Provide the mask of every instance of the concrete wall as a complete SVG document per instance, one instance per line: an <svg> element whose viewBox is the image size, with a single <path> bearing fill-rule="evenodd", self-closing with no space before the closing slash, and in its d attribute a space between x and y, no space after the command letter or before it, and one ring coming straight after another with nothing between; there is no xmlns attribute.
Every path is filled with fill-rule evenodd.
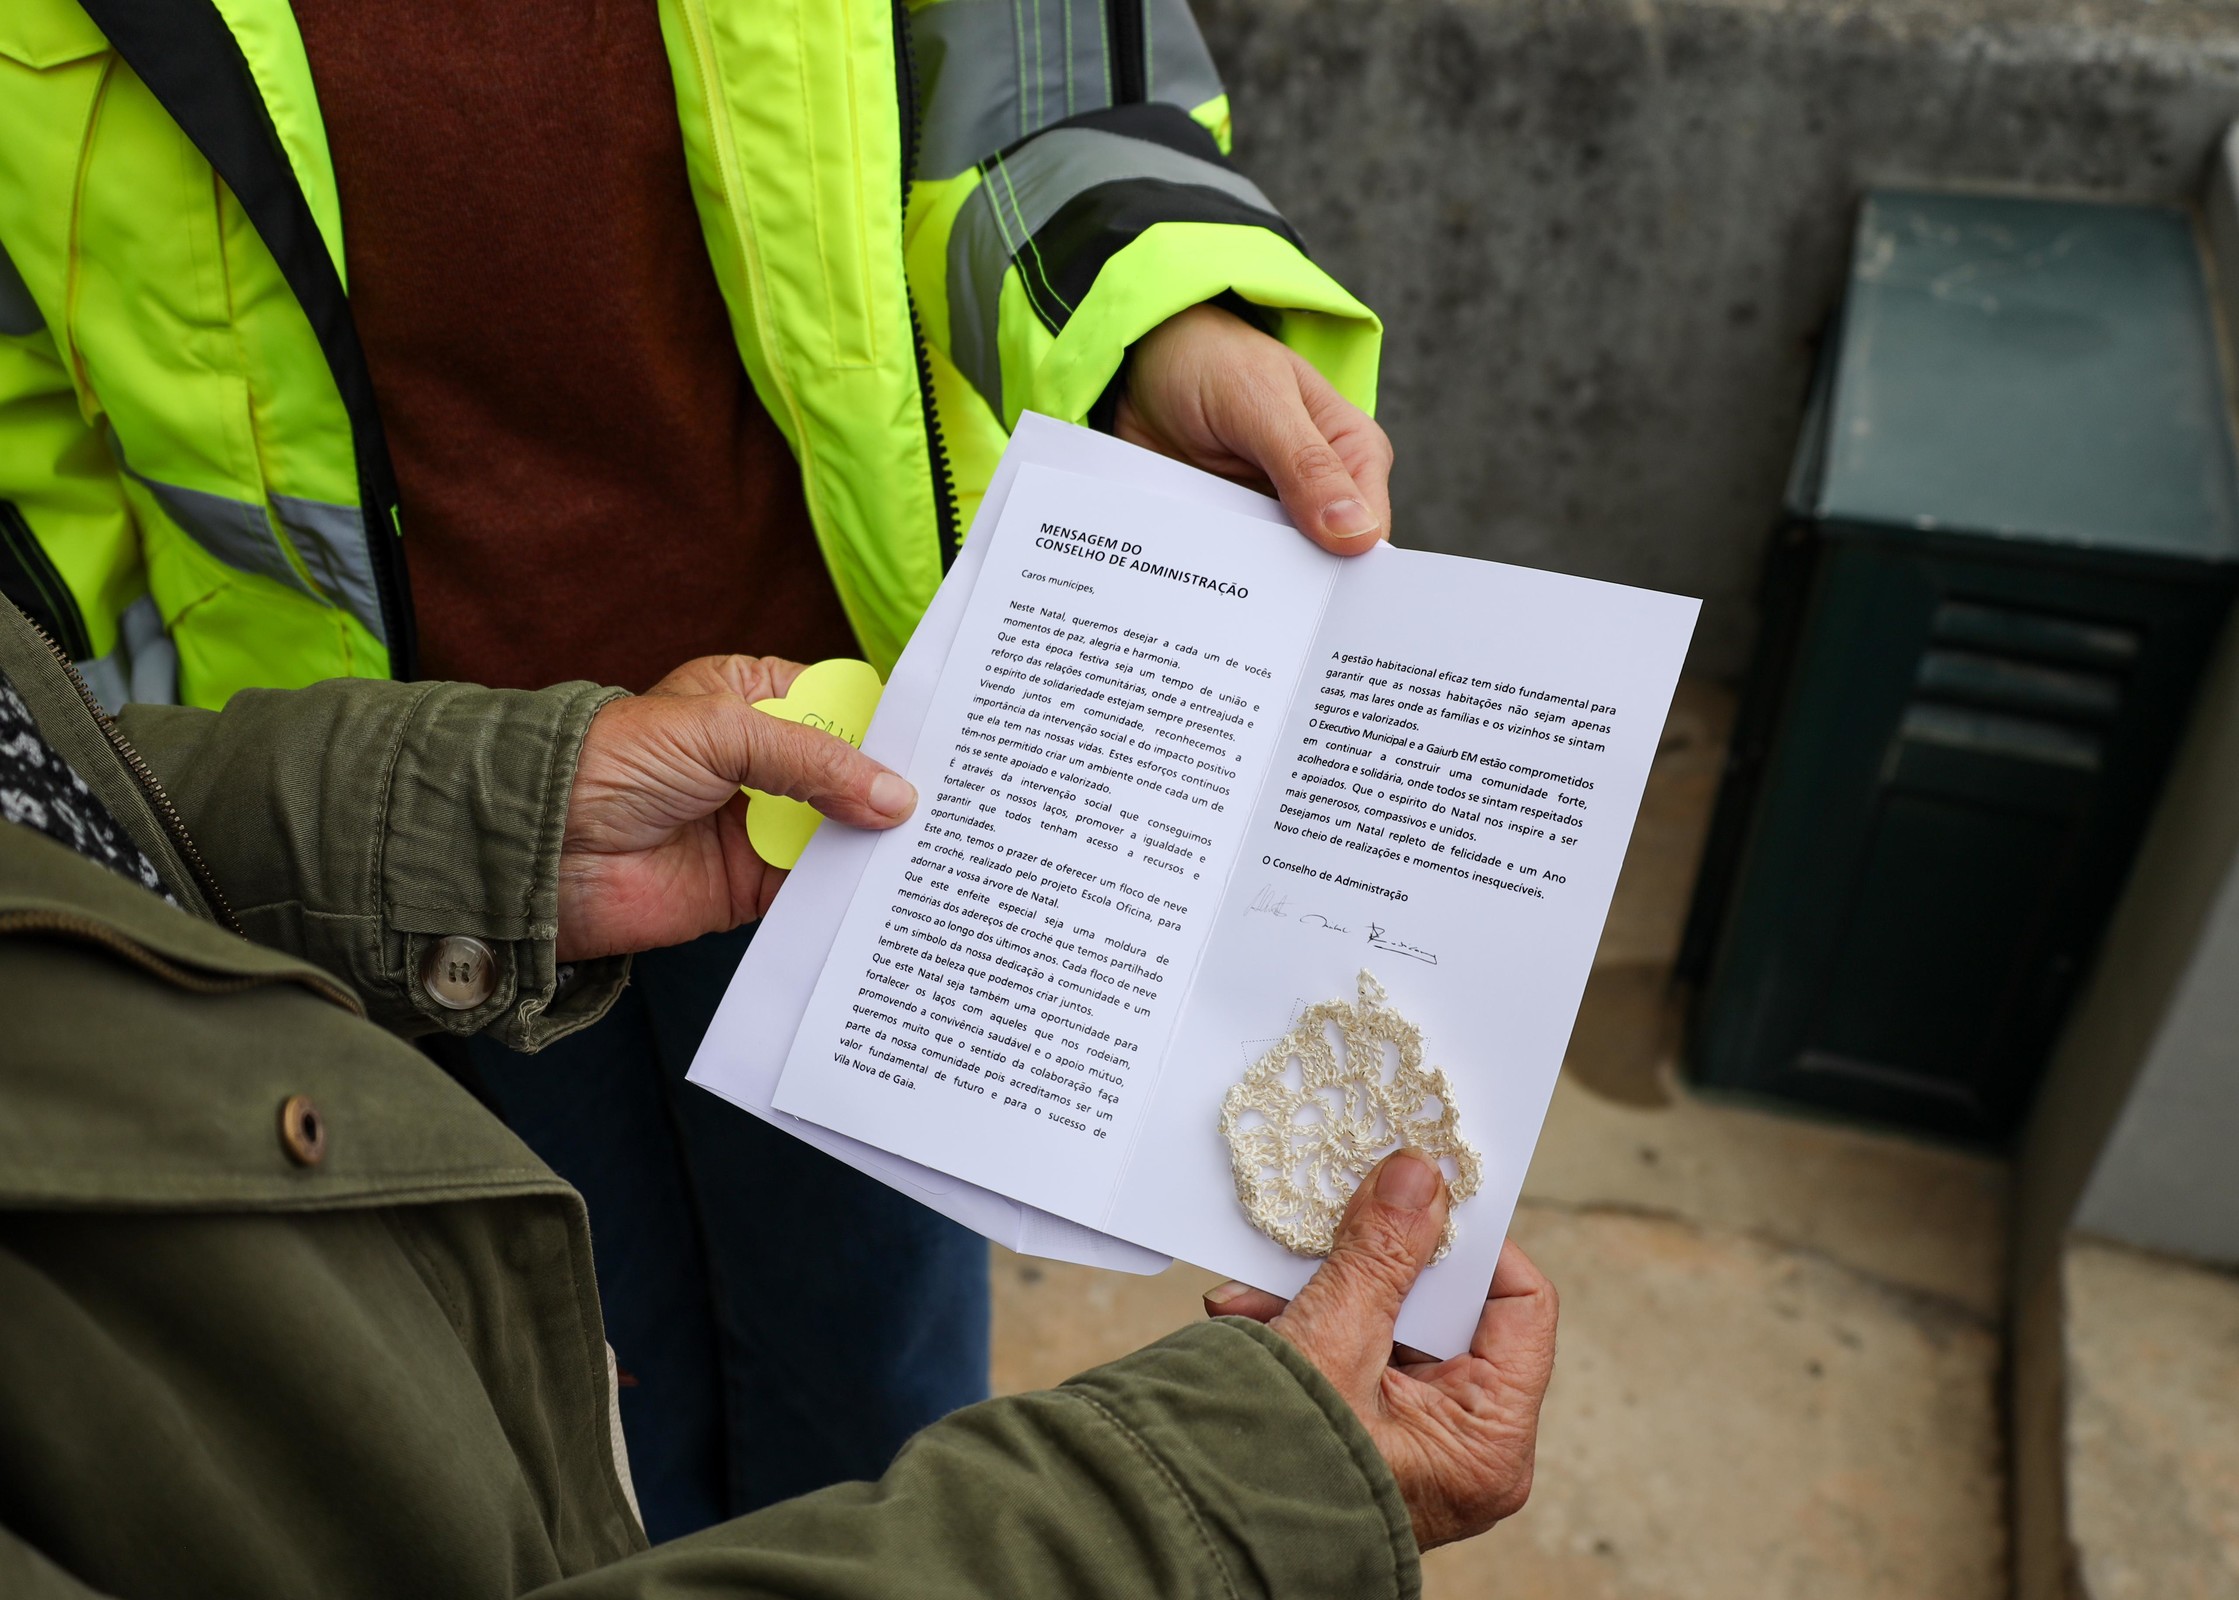
<svg viewBox="0 0 2239 1600"><path fill-rule="evenodd" d="M1856 193L1873 181L2022 184L2130 197L2190 199L2221 127L2239 113L2239 4L2081 0L1198 0L1197 9L1236 100L1239 161L1302 228L1311 249L1388 319L1383 417L1399 448L1396 525L1401 540L1695 593L1708 600L1692 666L1729 677L1745 665L1761 545L1776 515L1815 342L1840 292Z"/></svg>
<svg viewBox="0 0 2239 1600"><path fill-rule="evenodd" d="M2234 1143L2239 1140L2239 859L2228 864L2202 937L2185 966L2149 1053L2079 1206L2075 1224L2084 1231L2146 1248L2220 1264L2239 1264L2239 1182L2233 1179ZM2228 816L2239 817L2239 778L2222 790Z"/></svg>

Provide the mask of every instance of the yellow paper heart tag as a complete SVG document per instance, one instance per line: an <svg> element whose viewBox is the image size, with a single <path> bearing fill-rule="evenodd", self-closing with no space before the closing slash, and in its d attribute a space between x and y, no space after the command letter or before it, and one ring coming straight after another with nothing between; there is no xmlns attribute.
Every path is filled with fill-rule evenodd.
<svg viewBox="0 0 2239 1600"><path fill-rule="evenodd" d="M865 661L834 658L806 667L794 680L785 696L755 702L755 708L777 718L824 730L859 748L884 687L876 670ZM765 862L785 870L794 867L823 816L808 803L742 786L742 792L749 798L745 824L750 844Z"/></svg>

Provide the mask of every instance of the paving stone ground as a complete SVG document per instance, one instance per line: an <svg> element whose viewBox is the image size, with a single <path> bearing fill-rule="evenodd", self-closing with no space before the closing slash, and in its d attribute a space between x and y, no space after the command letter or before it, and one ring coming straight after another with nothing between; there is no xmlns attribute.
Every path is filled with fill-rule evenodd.
<svg viewBox="0 0 2239 1600"><path fill-rule="evenodd" d="M2239 1594L2239 1275L2088 1240L2078 1240L2066 1255L2069 1515L2082 1600L2230 1600Z"/></svg>
<svg viewBox="0 0 2239 1600"><path fill-rule="evenodd" d="M1959 1307L1891 1287L1821 1254L1667 1217L1527 1204L1513 1232L1563 1289L1565 1321L1556 1383L1548 1398L1534 1498L1521 1515L1482 1540L1432 1554L1428 1592L1445 1600L1532 1596L1579 1600L1713 1600L1745 1595L1800 1600L2004 1600L1995 1331Z"/></svg>
<svg viewBox="0 0 2239 1600"><path fill-rule="evenodd" d="M1676 1075L1676 1010L1667 980L1731 712L1716 688L1688 683L1674 708L1580 1023L1513 1231L1562 1290L1563 1331L1532 1504L1488 1537L1432 1555L1426 1585L1433 1600L1997 1600L2007 1592L1997 1331L2006 1174L2000 1163L1928 1144L1694 1097ZM1046 1385L1151 1340L1194 1317L1211 1275L1185 1266L1140 1279L997 1254L995 1383L1003 1391Z"/></svg>

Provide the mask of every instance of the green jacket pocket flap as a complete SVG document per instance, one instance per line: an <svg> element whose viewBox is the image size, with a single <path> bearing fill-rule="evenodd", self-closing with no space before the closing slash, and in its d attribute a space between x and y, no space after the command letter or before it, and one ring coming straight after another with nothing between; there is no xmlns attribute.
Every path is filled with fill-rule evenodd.
<svg viewBox="0 0 2239 1600"><path fill-rule="evenodd" d="M19 0L0 10L0 55L34 69L46 69L97 54L109 48L108 41L91 17L72 0Z"/></svg>

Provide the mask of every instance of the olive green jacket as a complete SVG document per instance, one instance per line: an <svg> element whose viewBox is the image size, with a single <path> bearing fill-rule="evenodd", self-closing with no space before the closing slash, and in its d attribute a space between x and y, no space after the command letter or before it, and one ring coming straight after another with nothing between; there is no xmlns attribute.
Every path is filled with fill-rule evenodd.
<svg viewBox="0 0 2239 1600"><path fill-rule="evenodd" d="M881 1481L836 1487L649 1551L629 1497L582 1200L397 1033L483 1026L530 1047L599 1015L625 976L620 962L556 972L552 956L559 837L577 749L604 691L580 684L532 694L366 680L241 694L223 712L139 707L105 728L37 635L0 605L0 662L46 735L177 887L180 910L25 827L0 822L0 1593L9 1596L406 1596L1193 1597L1414 1595L1418 1559L1397 1489L1345 1404L1284 1342L1236 1319L1200 1325L1055 1390L970 1407L919 1435ZM422 947L445 934L474 934L499 951L499 987L480 1012L444 1013L413 982ZM282 1103L309 1096L326 1131L322 1157L283 1137Z"/></svg>

